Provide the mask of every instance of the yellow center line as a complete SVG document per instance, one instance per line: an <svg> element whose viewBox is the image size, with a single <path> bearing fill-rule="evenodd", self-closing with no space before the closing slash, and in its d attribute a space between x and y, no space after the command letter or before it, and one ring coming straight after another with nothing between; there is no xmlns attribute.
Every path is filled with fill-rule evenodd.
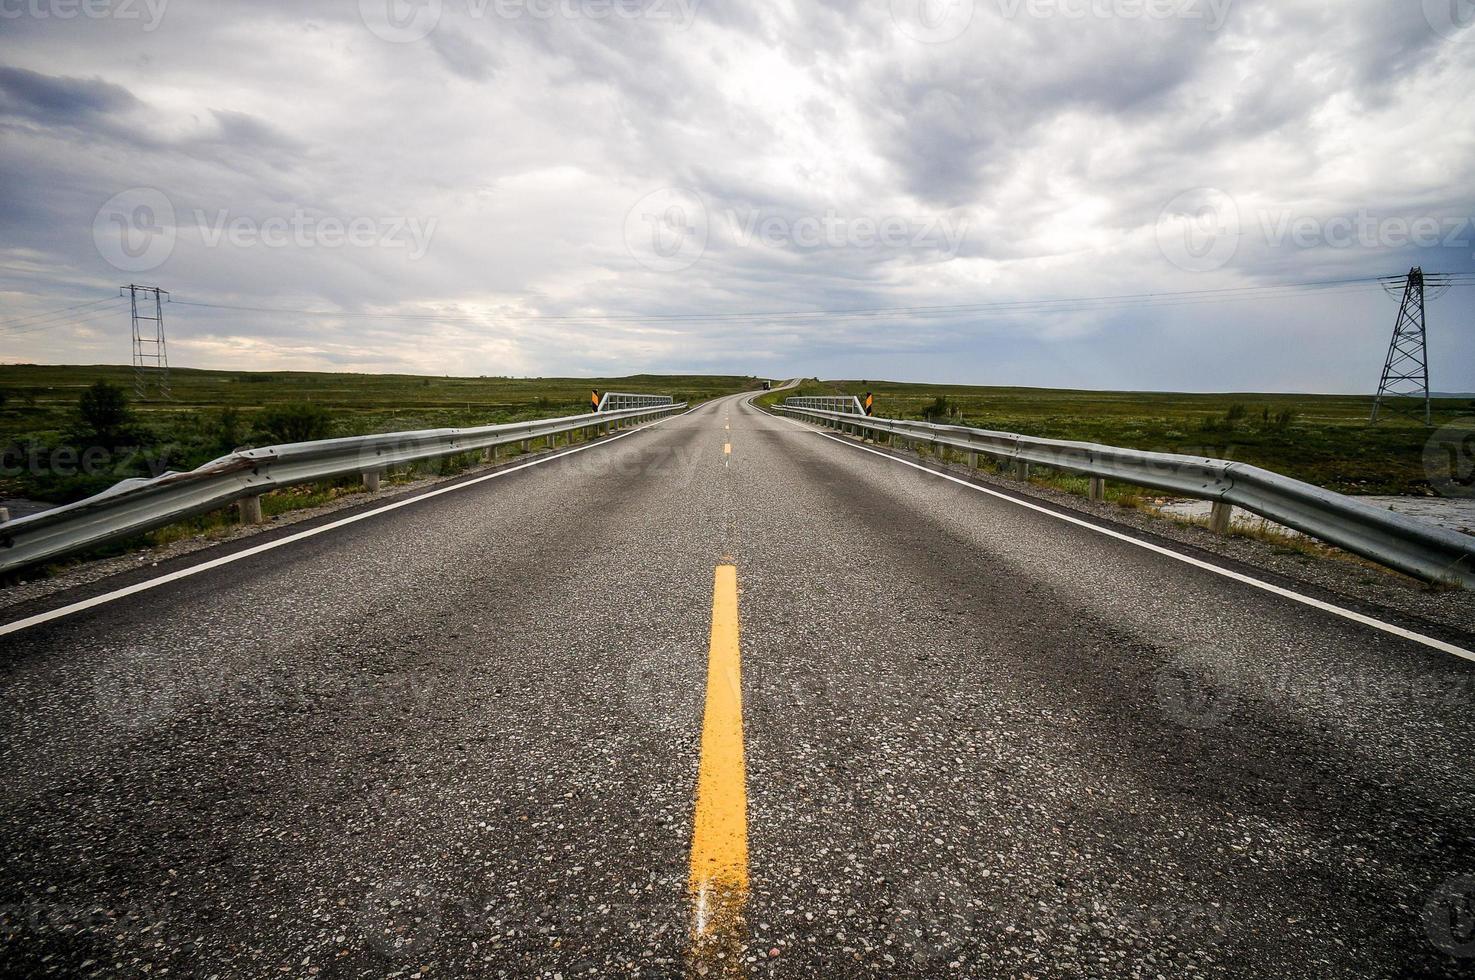
<svg viewBox="0 0 1475 980"><path fill-rule="evenodd" d="M690 860L689 895L691 902L691 965L702 975L736 975L742 972L742 954L747 932L745 909L748 891L746 799L736 567L725 563L715 569L706 698Z"/></svg>

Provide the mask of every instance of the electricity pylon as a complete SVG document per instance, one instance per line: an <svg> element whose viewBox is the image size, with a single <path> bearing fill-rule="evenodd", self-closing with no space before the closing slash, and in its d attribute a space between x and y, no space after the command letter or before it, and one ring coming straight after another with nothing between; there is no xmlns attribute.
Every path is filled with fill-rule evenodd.
<svg viewBox="0 0 1475 980"><path fill-rule="evenodd" d="M163 399L170 398L169 372L162 304L169 293L158 288L131 284L120 288L120 293L128 296L131 301L133 366L135 393L140 400L146 397L150 370L156 373L159 396Z"/></svg>
<svg viewBox="0 0 1475 980"><path fill-rule="evenodd" d="M1425 279L1421 267L1410 269L1405 284L1402 301L1370 420L1376 422L1383 407L1395 409L1399 400L1422 399L1425 425L1431 424L1431 414L1426 337Z"/></svg>

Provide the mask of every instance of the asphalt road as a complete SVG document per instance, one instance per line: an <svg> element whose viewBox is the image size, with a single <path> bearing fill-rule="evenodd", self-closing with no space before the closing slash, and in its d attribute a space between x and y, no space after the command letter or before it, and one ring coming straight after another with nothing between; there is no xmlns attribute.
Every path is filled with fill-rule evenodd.
<svg viewBox="0 0 1475 980"><path fill-rule="evenodd" d="M12 976L339 977L815 975L999 976L1460 976L1475 973L1475 663L913 468L727 398L652 427L0 637L0 971ZM717 565L738 570L747 881L738 933L724 960L693 957L689 884ZM246 541L7 611L8 621L248 547ZM1443 641L1475 649L1475 636L1441 633Z"/></svg>

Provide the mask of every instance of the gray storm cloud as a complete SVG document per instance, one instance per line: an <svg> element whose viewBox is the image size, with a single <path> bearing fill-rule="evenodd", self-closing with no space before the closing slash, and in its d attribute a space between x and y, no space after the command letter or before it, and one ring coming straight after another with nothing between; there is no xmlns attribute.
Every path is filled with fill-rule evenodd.
<svg viewBox="0 0 1475 980"><path fill-rule="evenodd" d="M1099 387L1365 390L1375 380L1395 305L1378 290L1283 295L1262 301L794 320L756 313L938 306L1229 287L1475 267L1474 26L1443 1L1327 5L1319 0L917 0L741 5L689 0L365 0L316 8L285 2L0 0L0 294L0 359L57 362L126 361L127 324L120 314L7 331L4 321L113 293L122 281L157 281L178 299L252 309L171 308L168 325L178 364L548 375L692 370ZM1455 291L1430 308L1436 388L1475 390L1470 295Z"/></svg>

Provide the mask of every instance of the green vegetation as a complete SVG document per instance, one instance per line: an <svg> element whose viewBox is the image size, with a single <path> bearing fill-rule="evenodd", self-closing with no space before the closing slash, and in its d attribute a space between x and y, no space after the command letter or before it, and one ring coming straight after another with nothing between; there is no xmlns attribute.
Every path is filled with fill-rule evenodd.
<svg viewBox="0 0 1475 980"><path fill-rule="evenodd" d="M679 401L699 402L723 394L758 388L757 379L719 376L638 376L614 379L554 379L464 378L294 372L229 372L176 369L171 372L172 398L134 399L132 368L125 366L0 365L0 446L5 451L0 473L0 497L20 497L61 504L96 493L123 479L189 469L238 448L349 435L491 424L588 412L591 389L671 394ZM269 515L282 506L308 506L323 494L353 488L311 487L266 498L264 508Z"/></svg>
<svg viewBox="0 0 1475 980"><path fill-rule="evenodd" d="M799 388L763 396L761 402L776 403L789 396L874 392L877 415L938 421L1059 439L1085 441L1148 450L1206 456L1250 463L1343 493L1419 494L1432 493L1423 458L1432 431L1416 419L1396 415L1369 426L1371 397L1343 395L1146 393L929 385L857 380L803 383ZM1467 399L1436 399L1433 425L1460 424L1475 428L1475 403Z"/></svg>

